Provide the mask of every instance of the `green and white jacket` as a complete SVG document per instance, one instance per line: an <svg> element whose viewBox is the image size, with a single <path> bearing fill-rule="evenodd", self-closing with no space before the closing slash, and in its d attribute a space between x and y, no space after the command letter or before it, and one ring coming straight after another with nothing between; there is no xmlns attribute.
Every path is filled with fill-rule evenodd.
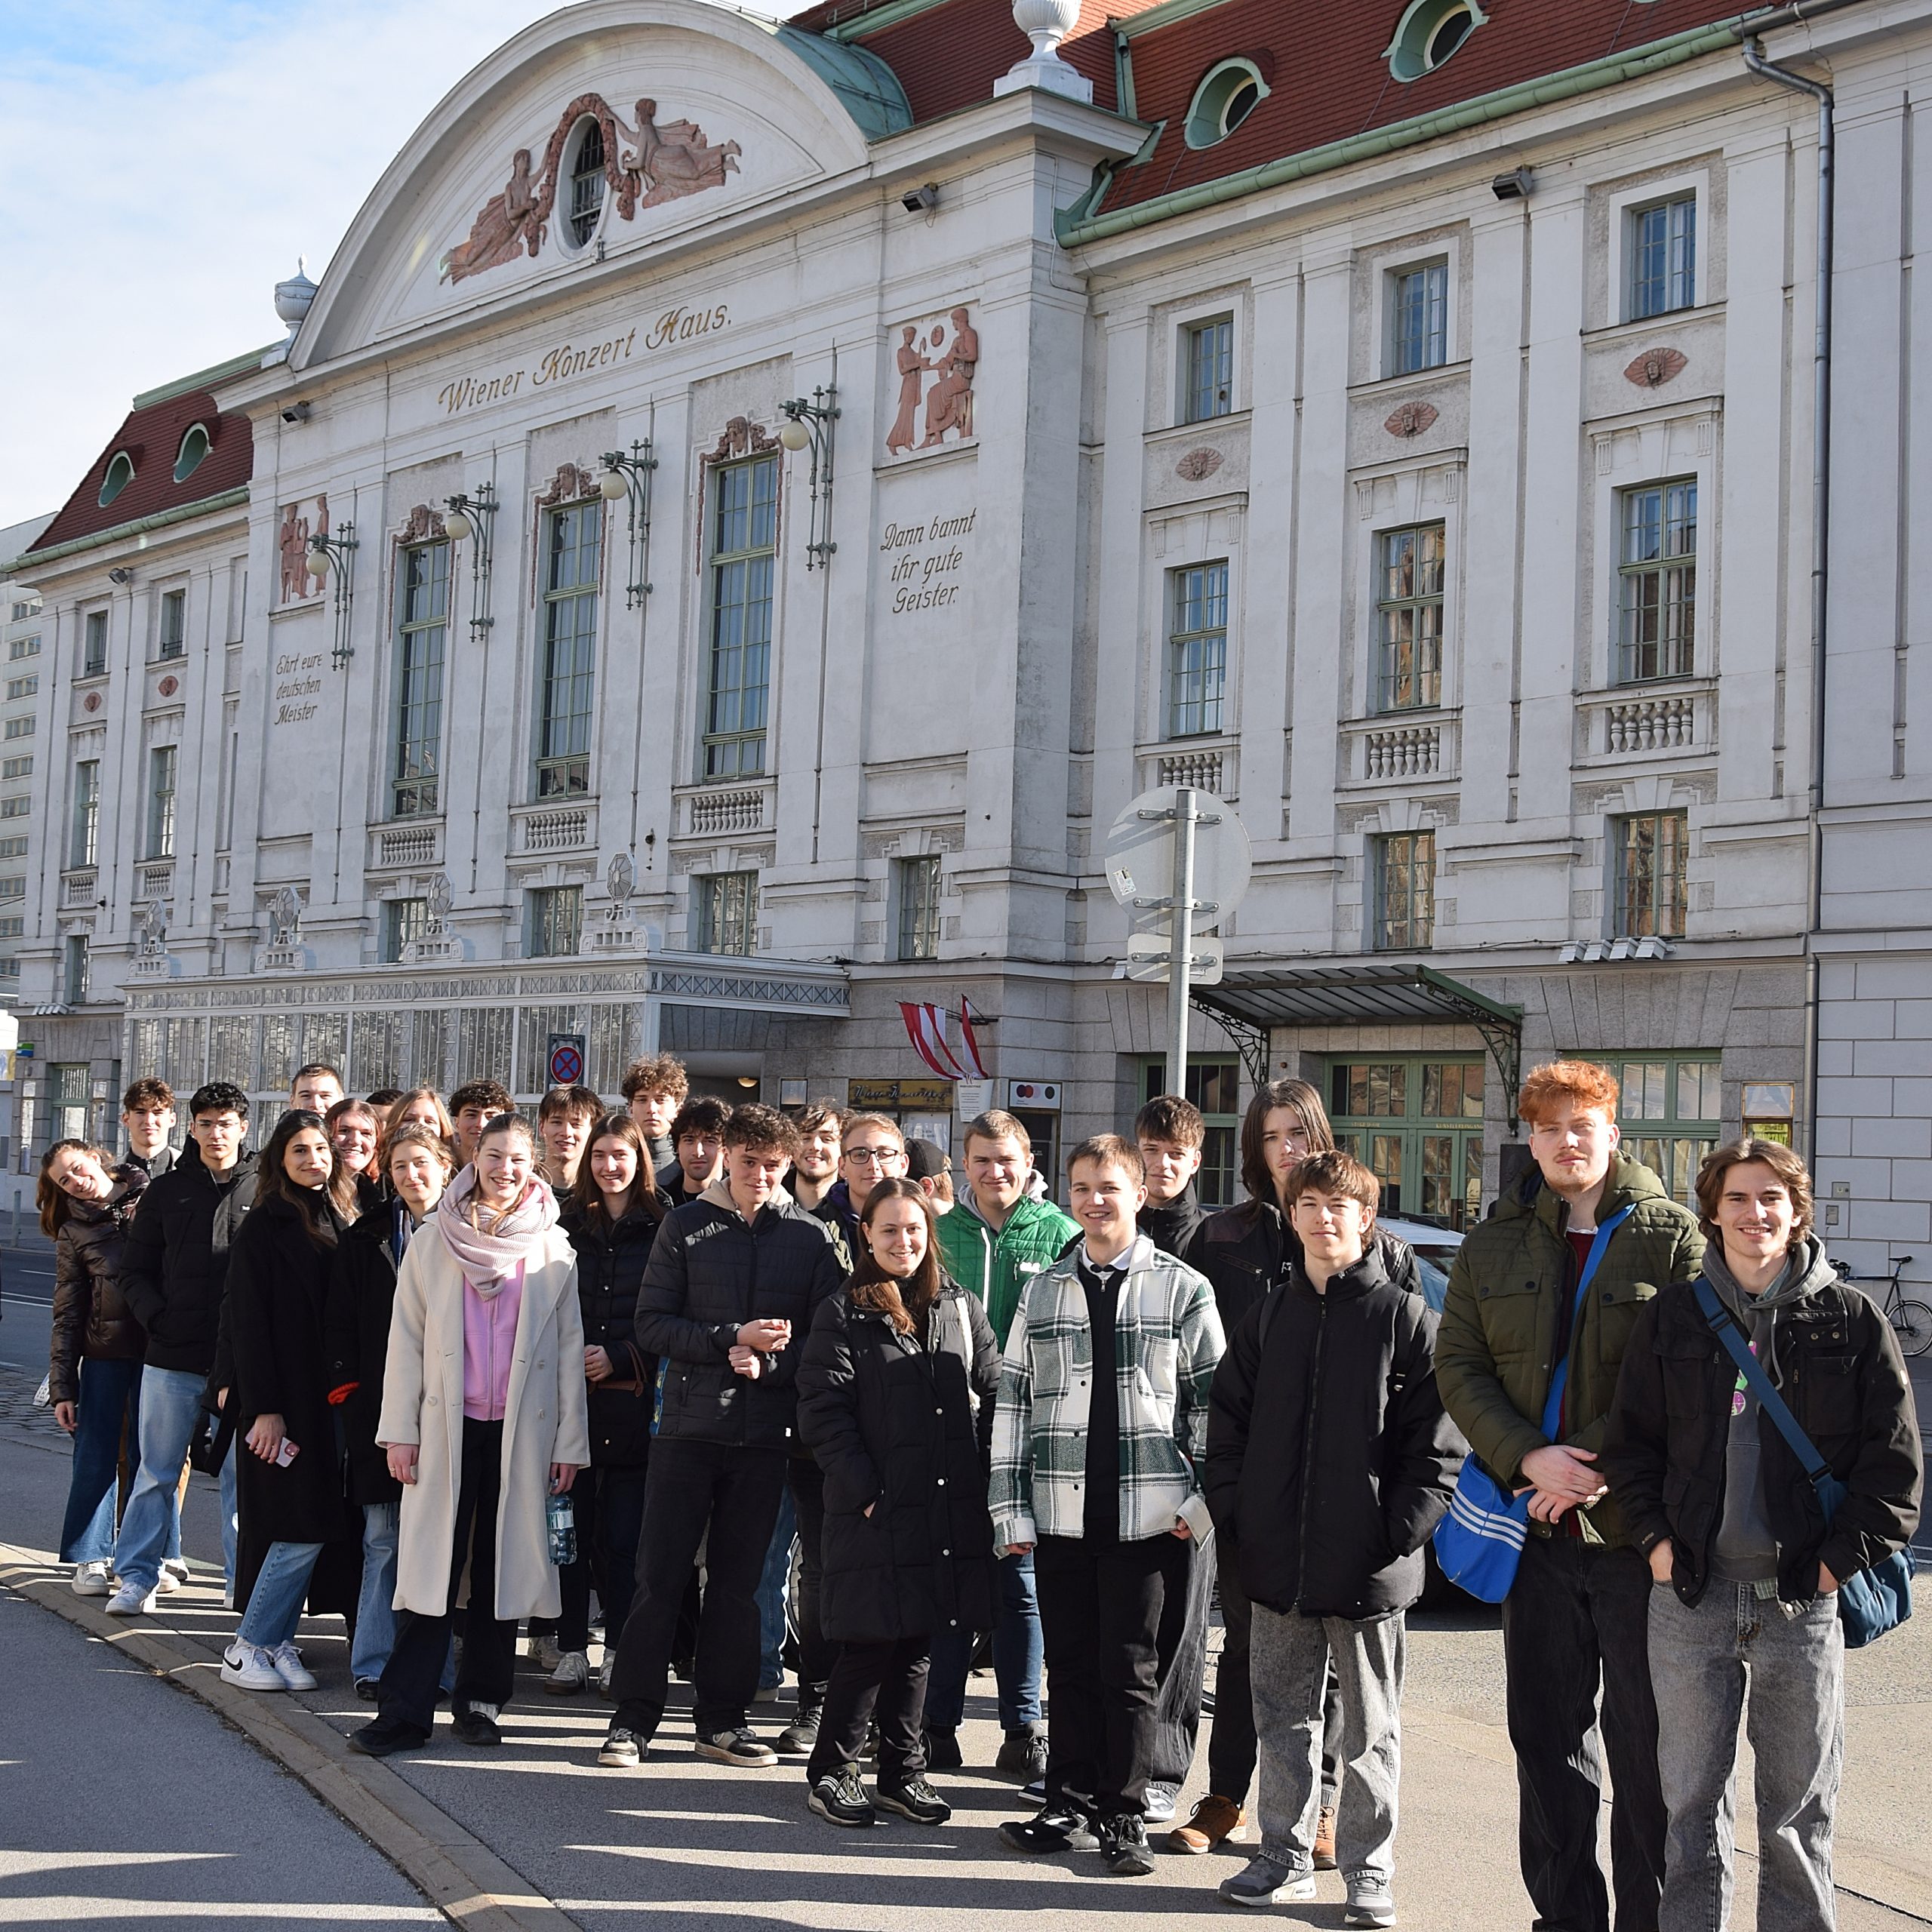
<svg viewBox="0 0 1932 1932"><path fill-rule="evenodd" d="M1196 1539L1206 1540L1212 1524L1200 1487L1211 1386L1225 1344L1211 1287L1204 1276L1158 1251L1143 1234L1126 1251L1115 1328L1119 1448L1119 1536L1134 1541L1169 1532L1184 1521ZM989 1500L997 1547L1035 1542L1041 1535L1077 1537L1082 1535L1093 1342L1075 1249L1026 1281L1007 1341L994 1426Z"/></svg>

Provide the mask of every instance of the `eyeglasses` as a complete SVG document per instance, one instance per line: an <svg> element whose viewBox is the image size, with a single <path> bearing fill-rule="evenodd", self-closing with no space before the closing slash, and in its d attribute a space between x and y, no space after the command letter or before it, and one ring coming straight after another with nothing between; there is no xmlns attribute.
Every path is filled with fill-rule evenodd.
<svg viewBox="0 0 1932 1932"><path fill-rule="evenodd" d="M903 1156L903 1149L891 1146L866 1146L847 1148L842 1151L845 1159L862 1165L881 1167L891 1158Z"/></svg>

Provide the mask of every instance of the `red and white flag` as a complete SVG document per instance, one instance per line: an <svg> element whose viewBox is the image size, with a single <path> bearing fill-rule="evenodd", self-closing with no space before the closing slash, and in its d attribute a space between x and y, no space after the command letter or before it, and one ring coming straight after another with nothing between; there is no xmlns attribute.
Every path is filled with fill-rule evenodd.
<svg viewBox="0 0 1932 1932"><path fill-rule="evenodd" d="M956 1081L964 1077L964 1072L946 1041L944 1009L938 1004L901 1001L899 1007L911 1044L928 1067L942 1078Z"/></svg>
<svg viewBox="0 0 1932 1932"><path fill-rule="evenodd" d="M964 1058L970 1063L974 1078L983 1081L989 1077L984 1067L973 1024L973 1014L968 1001L962 993L960 1002L959 1019Z"/></svg>

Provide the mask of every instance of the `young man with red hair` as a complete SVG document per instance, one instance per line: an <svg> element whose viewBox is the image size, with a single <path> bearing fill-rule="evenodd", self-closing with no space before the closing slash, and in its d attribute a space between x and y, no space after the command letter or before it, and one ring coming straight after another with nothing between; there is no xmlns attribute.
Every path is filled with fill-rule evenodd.
<svg viewBox="0 0 1932 1932"><path fill-rule="evenodd" d="M1562 1060L1534 1070L1518 1100L1535 1164L1466 1237L1451 1272L1435 1352L1437 1380L1445 1408L1484 1465L1503 1487L1529 1491L1530 1534L1503 1611L1509 1728L1518 1767L1521 1872L1540 1924L1575 1932L1609 1932L1610 1894L1595 1855L1601 1795L1597 1701L1617 1798L1610 1832L1617 1932L1656 1932L1666 1817L1658 1782L1657 1717L1647 1656L1651 1571L1596 1463L1620 1365L1639 1312L1669 1283L1695 1278L1705 1244L1696 1220L1649 1170L1619 1151L1617 1081L1594 1063ZM1541 1427L1556 1363L1568 1359L1568 1378L1554 1436ZM1598 1263L1582 1293L1593 1247Z"/></svg>

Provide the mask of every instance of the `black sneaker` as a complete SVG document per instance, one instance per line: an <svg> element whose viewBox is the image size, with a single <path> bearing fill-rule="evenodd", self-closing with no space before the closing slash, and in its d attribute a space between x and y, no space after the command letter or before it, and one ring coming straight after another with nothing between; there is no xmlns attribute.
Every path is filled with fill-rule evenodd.
<svg viewBox="0 0 1932 1932"><path fill-rule="evenodd" d="M599 1750L598 1761L601 1767L631 1767L640 1764L649 1743L648 1740L627 1727L614 1724L610 1729Z"/></svg>
<svg viewBox="0 0 1932 1932"><path fill-rule="evenodd" d="M964 1762L956 1730L948 1728L929 1728L923 1733L927 1768L930 1770L949 1770L962 1768Z"/></svg>
<svg viewBox="0 0 1932 1932"><path fill-rule="evenodd" d="M1146 1876L1155 1869L1142 1817L1128 1813L1106 1822L1100 1832L1100 1848L1109 1872L1114 1876Z"/></svg>
<svg viewBox="0 0 1932 1932"><path fill-rule="evenodd" d="M811 1788L807 1801L810 1809L834 1824L852 1828L869 1827L877 1821L873 1806L867 1798L857 1766L849 1764L822 1777Z"/></svg>
<svg viewBox="0 0 1932 1932"><path fill-rule="evenodd" d="M1048 1747L1045 1734L1037 1727L1025 1727L1008 1732L995 1758L995 1768L1026 1785L1044 1777L1047 1765Z"/></svg>
<svg viewBox="0 0 1932 1932"><path fill-rule="evenodd" d="M429 1742L429 1733L395 1720L380 1718L349 1734L348 1742L351 1748L360 1754L379 1758L403 1751L421 1749Z"/></svg>
<svg viewBox="0 0 1932 1932"><path fill-rule="evenodd" d="M1002 1843L1014 1850L1036 1854L1050 1854L1069 1851L1095 1850L1100 1840L1086 1819L1080 1814L1049 1807L1029 1820L1004 1823L998 1831Z"/></svg>
<svg viewBox="0 0 1932 1932"><path fill-rule="evenodd" d="M808 1758L816 1747L819 1733L820 1712L818 1707L800 1709L792 1723L780 1732L776 1741L776 1751L778 1756L789 1758Z"/></svg>
<svg viewBox="0 0 1932 1932"><path fill-rule="evenodd" d="M731 1730L723 1730L699 1737L695 1746L697 1755L717 1761L745 1767L768 1767L777 1762L777 1754L746 1727Z"/></svg>
<svg viewBox="0 0 1932 1932"><path fill-rule="evenodd" d="M493 1709L487 1706L476 1705L453 1712L451 1727L453 1735L460 1742L472 1746L483 1747L500 1746L503 1739Z"/></svg>
<svg viewBox="0 0 1932 1932"><path fill-rule="evenodd" d="M881 1777L876 1785L875 1801L878 1805L914 1822L933 1826L945 1824L952 1815L951 1806L940 1798L923 1775L915 1774L896 1783Z"/></svg>
<svg viewBox="0 0 1932 1932"><path fill-rule="evenodd" d="M374 1678L364 1677L357 1678L355 1682L355 1692L358 1700L370 1703L379 1702L379 1680Z"/></svg>

